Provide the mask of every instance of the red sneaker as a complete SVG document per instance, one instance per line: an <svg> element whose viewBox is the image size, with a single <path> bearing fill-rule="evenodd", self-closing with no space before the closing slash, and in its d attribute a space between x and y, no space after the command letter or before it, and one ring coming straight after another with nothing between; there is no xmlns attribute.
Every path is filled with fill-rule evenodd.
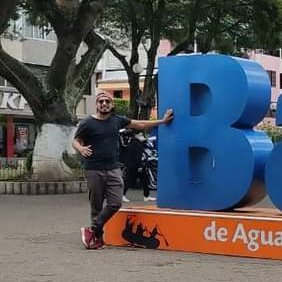
<svg viewBox="0 0 282 282"><path fill-rule="evenodd" d="M92 229L88 227L82 227L81 230L81 234L83 245L84 245L86 249L91 249L94 244L94 233Z"/></svg>
<svg viewBox="0 0 282 282"><path fill-rule="evenodd" d="M95 238L94 243L90 248L93 249L97 249L95 250L99 249L103 249L105 247L105 243L103 239L104 238Z"/></svg>

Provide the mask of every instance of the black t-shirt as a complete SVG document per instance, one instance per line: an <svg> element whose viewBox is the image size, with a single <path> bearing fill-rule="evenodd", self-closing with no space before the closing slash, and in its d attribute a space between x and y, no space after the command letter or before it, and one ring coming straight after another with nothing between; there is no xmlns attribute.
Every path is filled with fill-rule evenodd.
<svg viewBox="0 0 282 282"><path fill-rule="evenodd" d="M86 158L83 157L83 165L86 170L99 169L106 169L104 170L119 168L119 129L123 128L130 124L131 120L129 118L113 114L112 116L105 120L96 119L94 116L90 116L81 121L75 134L75 138L80 138L84 142L84 146L90 145L93 152L91 156Z"/></svg>

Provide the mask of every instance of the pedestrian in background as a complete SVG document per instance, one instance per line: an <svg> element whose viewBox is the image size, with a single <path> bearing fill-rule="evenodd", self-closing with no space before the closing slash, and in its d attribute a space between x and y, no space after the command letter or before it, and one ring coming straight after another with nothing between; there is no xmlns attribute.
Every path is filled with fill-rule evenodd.
<svg viewBox="0 0 282 282"><path fill-rule="evenodd" d="M145 202L150 201L155 201L157 198L150 196L149 179L145 169L142 169L142 156L144 148L144 142L147 140L142 132L136 132L130 143L127 148L126 155L124 158L124 162L126 170L124 181L124 193L122 198L123 202L130 202L130 200L126 194L129 188L136 188L138 178L140 181L140 185L143 190L144 200Z"/></svg>

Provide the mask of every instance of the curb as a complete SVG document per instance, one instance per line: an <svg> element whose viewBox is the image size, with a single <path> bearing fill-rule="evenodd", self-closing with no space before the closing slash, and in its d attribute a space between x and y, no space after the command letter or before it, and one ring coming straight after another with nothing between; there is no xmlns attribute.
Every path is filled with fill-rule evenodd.
<svg viewBox="0 0 282 282"><path fill-rule="evenodd" d="M83 193L87 192L87 185L86 181L71 181L69 182L0 182L0 194L27 195L34 195L55 194L64 194Z"/></svg>

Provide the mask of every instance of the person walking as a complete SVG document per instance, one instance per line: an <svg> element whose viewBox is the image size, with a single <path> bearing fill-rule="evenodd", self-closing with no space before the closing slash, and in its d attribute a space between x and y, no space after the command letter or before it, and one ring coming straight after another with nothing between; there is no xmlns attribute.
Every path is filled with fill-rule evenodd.
<svg viewBox="0 0 282 282"><path fill-rule="evenodd" d="M145 170L141 168L141 172L139 171L142 166L142 156L144 148L144 142L147 140L142 132L137 132L139 133L134 134L134 137L130 143L127 148L126 155L124 158L124 162L126 170L124 181L124 191L122 201L125 202L130 202L130 200L126 194L129 188L135 188L137 183L137 179L139 178L143 192L144 198L144 202L151 201L155 201L157 198L150 196L150 192L148 176Z"/></svg>
<svg viewBox="0 0 282 282"><path fill-rule="evenodd" d="M173 110L168 108L162 119L153 121L131 119L114 113L114 104L111 94L107 92L99 92L96 97L96 113L89 116L80 122L77 129L72 143L73 147L82 157L82 161L85 172L89 194L90 212L90 227L81 227L81 233L82 241L86 249L99 249L103 248L105 244L103 239L104 225L121 207L124 186L119 161L119 130L122 128L129 128L142 130L169 123L173 118ZM103 204L106 199L106 205Z"/></svg>

